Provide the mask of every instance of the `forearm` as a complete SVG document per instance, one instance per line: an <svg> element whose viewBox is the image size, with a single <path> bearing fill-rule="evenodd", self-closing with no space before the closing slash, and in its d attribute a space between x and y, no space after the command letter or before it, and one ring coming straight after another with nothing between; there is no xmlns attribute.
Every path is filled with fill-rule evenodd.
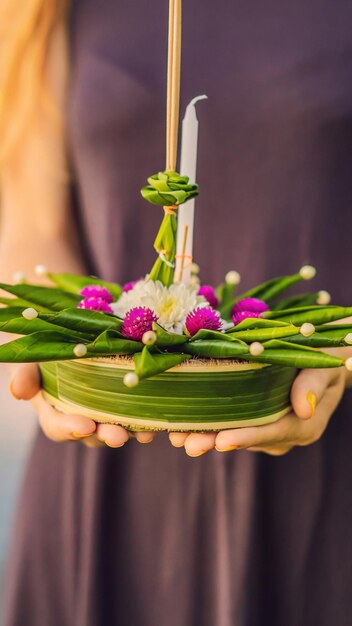
<svg viewBox="0 0 352 626"><path fill-rule="evenodd" d="M346 370L346 388L352 388L352 372ZM352 349L350 352L350 356L352 356Z"/></svg>

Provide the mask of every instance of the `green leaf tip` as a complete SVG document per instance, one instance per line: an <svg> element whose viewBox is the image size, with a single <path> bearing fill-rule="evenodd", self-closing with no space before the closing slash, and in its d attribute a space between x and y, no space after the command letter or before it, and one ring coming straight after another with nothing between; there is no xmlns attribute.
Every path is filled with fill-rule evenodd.
<svg viewBox="0 0 352 626"><path fill-rule="evenodd" d="M139 380L151 377L164 372L169 369L178 365L191 358L191 356L183 353L174 353L160 352L156 353L152 352L146 345L141 352L134 355L135 373L138 377Z"/></svg>

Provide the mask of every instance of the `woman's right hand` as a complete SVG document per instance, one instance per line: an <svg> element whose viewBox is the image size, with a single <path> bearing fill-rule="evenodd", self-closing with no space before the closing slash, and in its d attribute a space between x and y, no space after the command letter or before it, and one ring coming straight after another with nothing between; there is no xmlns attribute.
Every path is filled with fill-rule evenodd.
<svg viewBox="0 0 352 626"><path fill-rule="evenodd" d="M128 441L132 434L121 426L110 424L100 424L87 417L74 414L66 414L56 410L44 399L41 389L41 382L39 368L35 363L14 365L9 366L11 380L10 385L10 391L17 400L30 400L37 412L42 430L48 438L56 442L71 441L80 441L89 447L96 447L105 445L115 448L121 447ZM140 443L150 443L153 439L156 433L149 432L138 432L133 435Z"/></svg>

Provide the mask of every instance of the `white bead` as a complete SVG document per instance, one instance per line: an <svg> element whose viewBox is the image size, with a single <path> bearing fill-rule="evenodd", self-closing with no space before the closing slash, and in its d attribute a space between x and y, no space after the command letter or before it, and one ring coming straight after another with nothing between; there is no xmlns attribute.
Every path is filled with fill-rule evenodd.
<svg viewBox="0 0 352 626"><path fill-rule="evenodd" d="M28 308L27 308L22 311L22 315L25 319L30 321L38 317L38 311L31 307L30 307Z"/></svg>
<svg viewBox="0 0 352 626"><path fill-rule="evenodd" d="M150 346L156 343L157 337L156 333L153 331L146 331L143 335L142 340L143 344Z"/></svg>
<svg viewBox="0 0 352 626"><path fill-rule="evenodd" d="M198 264L194 262L192 262L191 267L191 274L199 274L200 270L200 268Z"/></svg>
<svg viewBox="0 0 352 626"><path fill-rule="evenodd" d="M322 290L318 292L317 300L317 304L322 305L328 305L331 301L331 297L330 293L324 290Z"/></svg>
<svg viewBox="0 0 352 626"><path fill-rule="evenodd" d="M45 276L48 272L47 268L46 266L42 264L39 264L35 266L35 274L38 276Z"/></svg>
<svg viewBox="0 0 352 626"><path fill-rule="evenodd" d="M252 356L258 356L264 352L264 346L259 342L253 342L249 347L249 351Z"/></svg>
<svg viewBox="0 0 352 626"><path fill-rule="evenodd" d="M241 278L240 274L236 271L234 270L230 270L225 276L225 282L230 285L236 285L240 283Z"/></svg>
<svg viewBox="0 0 352 626"><path fill-rule="evenodd" d="M348 333L345 337L344 339L345 343L349 344L347 345L352 345L352 333Z"/></svg>
<svg viewBox="0 0 352 626"><path fill-rule="evenodd" d="M87 353L87 348L85 344L79 343L74 346L73 351L76 357L84 357Z"/></svg>
<svg viewBox="0 0 352 626"><path fill-rule="evenodd" d="M352 371L352 357L349 357L345 362L345 366L348 371Z"/></svg>
<svg viewBox="0 0 352 626"><path fill-rule="evenodd" d="M300 327L300 334L304 336L304 337L308 337L315 333L315 327L313 324L306 322Z"/></svg>
<svg viewBox="0 0 352 626"><path fill-rule="evenodd" d="M316 274L316 269L314 266L308 265L306 265L302 267L299 272L303 280L310 280L314 278Z"/></svg>
<svg viewBox="0 0 352 626"><path fill-rule="evenodd" d="M24 272L20 271L16 271L13 275L12 278L14 283L24 283L26 278Z"/></svg>
<svg viewBox="0 0 352 626"><path fill-rule="evenodd" d="M135 372L128 372L124 377L123 381L126 387L132 388L138 385L139 381L139 378Z"/></svg>

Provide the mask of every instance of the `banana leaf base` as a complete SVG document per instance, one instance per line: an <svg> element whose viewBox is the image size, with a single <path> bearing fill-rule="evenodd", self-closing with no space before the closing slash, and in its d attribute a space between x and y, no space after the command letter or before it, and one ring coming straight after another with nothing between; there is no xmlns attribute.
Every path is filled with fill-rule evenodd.
<svg viewBox="0 0 352 626"><path fill-rule="evenodd" d="M260 425L276 421L290 410L290 390L297 372L295 368L225 360L218 361L193 359L166 372L142 381L134 388L127 388L122 381L126 373L133 370L133 360L127 356L68 361L48 362L40 364L44 394L49 403L65 413L74 413L92 417L96 422L120 424L129 430L151 430L208 432L240 427Z"/></svg>

